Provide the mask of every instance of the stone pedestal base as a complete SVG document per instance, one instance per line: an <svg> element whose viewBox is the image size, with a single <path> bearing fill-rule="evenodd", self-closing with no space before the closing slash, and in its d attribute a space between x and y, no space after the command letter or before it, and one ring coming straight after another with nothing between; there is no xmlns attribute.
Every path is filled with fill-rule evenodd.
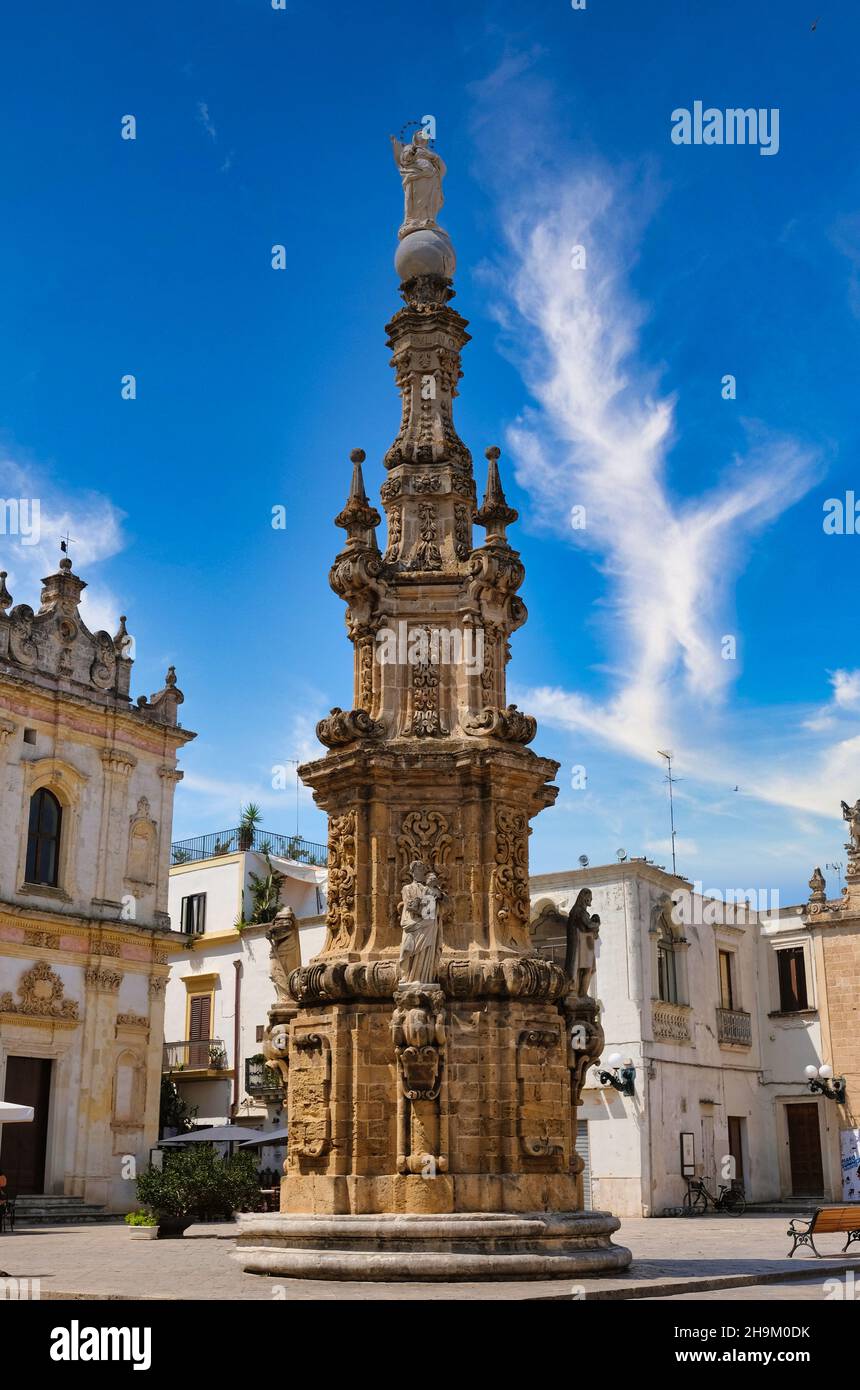
<svg viewBox="0 0 860 1390"><path fill-rule="evenodd" d="M597 1275L627 1269L632 1259L629 1249L611 1244L610 1237L621 1223L609 1213L597 1212L497 1214L456 1212L442 1215L374 1215L326 1216L298 1215L240 1216L236 1251L232 1255L247 1272L296 1278L394 1282L513 1280Z"/></svg>

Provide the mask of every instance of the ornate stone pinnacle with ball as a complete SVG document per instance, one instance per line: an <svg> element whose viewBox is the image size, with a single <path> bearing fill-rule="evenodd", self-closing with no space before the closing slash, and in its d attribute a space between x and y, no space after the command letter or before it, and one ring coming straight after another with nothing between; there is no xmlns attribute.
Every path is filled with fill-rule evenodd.
<svg viewBox="0 0 860 1390"><path fill-rule="evenodd" d="M347 501L335 522L347 534L328 578L342 600L353 657L352 708L335 708L316 728L328 752L298 770L329 821L327 932L320 954L288 975L289 996L271 1007L264 1052L288 1079L288 1147L278 1216L242 1216L236 1256L248 1271L292 1276L393 1280L570 1277L627 1267L630 1253L610 1241L619 1223L608 1213L582 1211L582 1161L576 1153L576 1115L587 1068L603 1048L598 1006L588 992L594 961L578 946L568 971L532 951L528 863L529 821L555 801L558 764L529 750L537 722L506 701L509 640L528 615L518 594L525 570L506 533L518 515L505 501L496 446L487 450L487 486L478 509L470 451L455 430L454 409L468 324L450 305L455 258L450 241L438 222L445 165L419 131L407 147L391 137L405 198L395 262L404 302L385 329L401 407L399 432L382 458L385 548L376 539L382 517L366 495L363 451L353 450ZM425 638L392 661L379 659L381 637L402 629ZM462 660L467 636L481 663Z"/></svg>

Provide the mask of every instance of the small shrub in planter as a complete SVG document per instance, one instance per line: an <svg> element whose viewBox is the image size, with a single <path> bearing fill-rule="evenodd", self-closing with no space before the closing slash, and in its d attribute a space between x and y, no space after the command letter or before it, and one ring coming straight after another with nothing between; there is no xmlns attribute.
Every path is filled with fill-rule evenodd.
<svg viewBox="0 0 860 1390"><path fill-rule="evenodd" d="M129 1226L131 1237L135 1239L153 1239L157 1237L158 1231L156 1219L153 1215L145 1211L136 1211L125 1214L125 1223Z"/></svg>
<svg viewBox="0 0 860 1390"><path fill-rule="evenodd" d="M240 1153L227 1160L222 1160L209 1144L199 1144L182 1151L166 1152L163 1171L150 1166L137 1180L137 1198L157 1218L159 1237L178 1236L196 1220L229 1220L236 1210L249 1211L257 1210L261 1202L256 1158L250 1153Z"/></svg>

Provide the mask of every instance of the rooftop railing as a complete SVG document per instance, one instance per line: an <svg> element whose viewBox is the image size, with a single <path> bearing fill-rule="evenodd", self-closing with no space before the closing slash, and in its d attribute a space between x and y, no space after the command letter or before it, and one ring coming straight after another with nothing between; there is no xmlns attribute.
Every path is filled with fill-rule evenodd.
<svg viewBox="0 0 860 1390"><path fill-rule="evenodd" d="M190 863L236 852L240 850L251 850L313 866L323 867L327 865L328 850L326 845L308 841L296 835L284 835L257 829L251 834L237 827L223 831L174 842L171 847L171 861L173 865Z"/></svg>

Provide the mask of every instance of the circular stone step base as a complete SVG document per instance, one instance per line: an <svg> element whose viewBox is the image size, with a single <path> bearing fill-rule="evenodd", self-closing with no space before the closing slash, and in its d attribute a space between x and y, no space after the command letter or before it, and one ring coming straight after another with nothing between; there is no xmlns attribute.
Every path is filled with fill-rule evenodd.
<svg viewBox="0 0 860 1390"><path fill-rule="evenodd" d="M442 1215L240 1216L236 1250L231 1255L247 1272L296 1278L369 1281L463 1281L565 1278L626 1270L632 1259L630 1251L609 1240L621 1223L607 1212L573 1213L459 1213Z"/></svg>

